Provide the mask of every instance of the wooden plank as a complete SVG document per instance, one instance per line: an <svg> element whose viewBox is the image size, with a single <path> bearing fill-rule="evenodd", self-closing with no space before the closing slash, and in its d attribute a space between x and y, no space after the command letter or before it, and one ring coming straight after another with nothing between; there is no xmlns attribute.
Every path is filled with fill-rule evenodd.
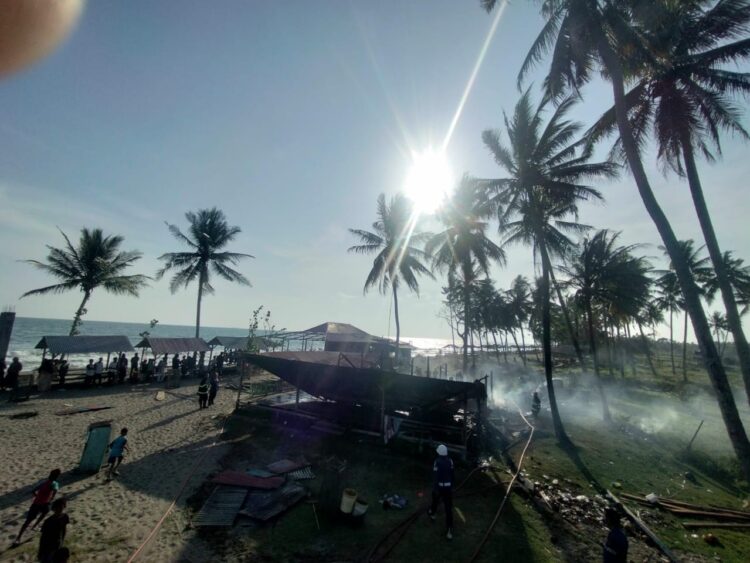
<svg viewBox="0 0 750 563"><path fill-rule="evenodd" d="M236 516L243 504L247 495L247 489L236 487L229 487L218 485L208 498L199 512L194 518L192 524L197 527L231 527L234 523Z"/></svg>
<svg viewBox="0 0 750 563"><path fill-rule="evenodd" d="M697 521L699 522L683 522L683 526L688 529L705 528L732 528L745 529L750 528L750 523L739 523L717 522Z"/></svg>

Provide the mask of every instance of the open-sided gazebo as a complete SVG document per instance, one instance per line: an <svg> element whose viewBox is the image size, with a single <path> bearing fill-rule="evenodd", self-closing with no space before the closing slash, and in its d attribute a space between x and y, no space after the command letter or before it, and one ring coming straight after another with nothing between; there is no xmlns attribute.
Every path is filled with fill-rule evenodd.
<svg viewBox="0 0 750 563"><path fill-rule="evenodd" d="M128 337L123 335L98 335L56 336L48 335L41 338L35 349L43 349L43 359L48 352L54 357L60 355L99 353L126 352L131 352L135 350Z"/></svg>
<svg viewBox="0 0 750 563"><path fill-rule="evenodd" d="M134 347L143 349L145 354L145 349L150 349L155 357L161 355L185 353L186 352L209 352L211 347L201 338L175 338L153 337L145 337Z"/></svg>

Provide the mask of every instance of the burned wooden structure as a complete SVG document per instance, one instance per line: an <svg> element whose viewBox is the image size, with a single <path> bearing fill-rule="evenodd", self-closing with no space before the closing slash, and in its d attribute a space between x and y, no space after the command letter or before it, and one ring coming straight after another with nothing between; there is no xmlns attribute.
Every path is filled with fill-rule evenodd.
<svg viewBox="0 0 750 563"><path fill-rule="evenodd" d="M244 361L277 376L296 388L296 400L268 407L338 425L344 429L381 436L386 443L392 440L422 443L441 442L464 456L472 446L486 402L486 386L482 381L465 382L419 377L376 368L305 361L305 353L296 353L293 359L288 358L286 353L245 354ZM314 399L300 402L300 391ZM313 360L318 359L313 353Z"/></svg>

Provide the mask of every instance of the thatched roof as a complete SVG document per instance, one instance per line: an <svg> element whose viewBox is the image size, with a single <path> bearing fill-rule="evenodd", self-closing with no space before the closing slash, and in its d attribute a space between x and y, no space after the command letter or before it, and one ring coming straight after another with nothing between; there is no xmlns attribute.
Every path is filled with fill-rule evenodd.
<svg viewBox="0 0 750 563"><path fill-rule="evenodd" d="M208 344L201 338L168 338L146 337L136 345L136 348L150 348L155 355L172 354L183 352L206 352L210 351Z"/></svg>
<svg viewBox="0 0 750 563"><path fill-rule="evenodd" d="M77 335L79 336L44 336L35 347L37 349L46 349L54 355L61 354L80 354L95 353L128 352L135 351L127 336L122 335L104 336Z"/></svg>

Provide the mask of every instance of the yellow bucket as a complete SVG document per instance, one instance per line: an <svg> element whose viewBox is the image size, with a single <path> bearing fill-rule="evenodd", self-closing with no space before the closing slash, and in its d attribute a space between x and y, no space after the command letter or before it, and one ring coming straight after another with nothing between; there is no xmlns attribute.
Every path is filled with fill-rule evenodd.
<svg viewBox="0 0 750 563"><path fill-rule="evenodd" d="M352 512L355 503L358 495L356 490L347 488L343 492L340 507L341 512L348 514Z"/></svg>

